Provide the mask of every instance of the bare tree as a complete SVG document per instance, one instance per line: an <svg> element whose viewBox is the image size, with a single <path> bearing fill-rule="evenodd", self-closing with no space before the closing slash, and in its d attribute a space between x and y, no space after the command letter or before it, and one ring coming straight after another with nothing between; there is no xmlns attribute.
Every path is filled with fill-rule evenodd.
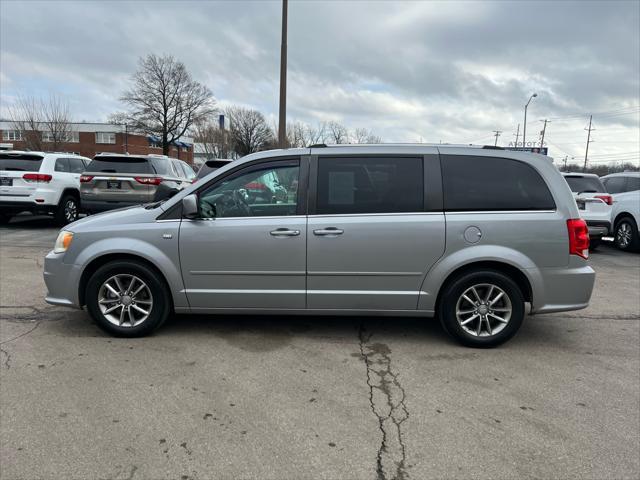
<svg viewBox="0 0 640 480"><path fill-rule="evenodd" d="M229 119L230 124L229 133L235 153L242 156L265 149L274 144L275 140L274 134L263 115L259 111L238 106L233 106L226 109L226 114Z"/></svg>
<svg viewBox="0 0 640 480"><path fill-rule="evenodd" d="M219 127L216 122L209 119L195 123L191 130L195 141L203 146L204 152L207 159L220 158L230 158L232 150L229 132Z"/></svg>
<svg viewBox="0 0 640 480"><path fill-rule="evenodd" d="M51 94L47 99L19 95L15 103L8 109L13 129L19 131L27 149L32 150L49 150L58 151L64 149L72 134L68 103L60 97Z"/></svg>
<svg viewBox="0 0 640 480"><path fill-rule="evenodd" d="M349 132L345 126L335 121L325 123L325 129L324 140L329 143L338 144L344 144L349 142Z"/></svg>
<svg viewBox="0 0 640 480"><path fill-rule="evenodd" d="M121 99L130 108L125 121L135 129L159 137L162 142L164 155L168 155L170 144L182 137L193 124L214 113L215 104L212 93L207 87L192 79L184 64L167 55L161 57L151 54L139 60L139 69L132 77L132 88L124 93Z"/></svg>
<svg viewBox="0 0 640 480"><path fill-rule="evenodd" d="M353 132L351 136L351 142L357 144L374 144L381 143L381 138L375 135L369 130L365 128L356 128Z"/></svg>

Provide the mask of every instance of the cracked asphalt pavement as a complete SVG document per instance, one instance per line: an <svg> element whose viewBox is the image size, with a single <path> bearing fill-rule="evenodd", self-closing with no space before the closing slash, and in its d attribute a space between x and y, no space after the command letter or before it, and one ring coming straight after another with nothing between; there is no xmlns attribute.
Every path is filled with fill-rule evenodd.
<svg viewBox="0 0 640 480"><path fill-rule="evenodd" d="M57 231L48 220L24 218L0 229L0 478L5 479L317 479L512 479L516 478L635 479L640 478L640 255L619 252L606 245L591 255L598 281L588 310L528 318L517 336L503 347L491 350L472 350L453 343L433 320L389 318L178 316L151 337L132 340L107 337L92 323L86 313L45 305L41 259L52 247Z"/></svg>

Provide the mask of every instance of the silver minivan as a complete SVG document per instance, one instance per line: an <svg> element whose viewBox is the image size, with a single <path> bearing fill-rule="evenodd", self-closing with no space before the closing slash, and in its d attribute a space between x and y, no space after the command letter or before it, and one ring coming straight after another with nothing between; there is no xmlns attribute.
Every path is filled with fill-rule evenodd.
<svg viewBox="0 0 640 480"><path fill-rule="evenodd" d="M518 331L526 315L584 309L588 304L596 275L588 263L589 234L567 184L549 159L540 155L483 147L430 145L318 146L309 148L268 151L252 154L219 169L167 200L78 220L60 232L54 249L45 258L44 276L49 292L46 299L50 304L86 308L99 326L111 334L128 337L149 334L174 313L315 314L438 317L446 331L466 346L487 347L503 343Z"/></svg>

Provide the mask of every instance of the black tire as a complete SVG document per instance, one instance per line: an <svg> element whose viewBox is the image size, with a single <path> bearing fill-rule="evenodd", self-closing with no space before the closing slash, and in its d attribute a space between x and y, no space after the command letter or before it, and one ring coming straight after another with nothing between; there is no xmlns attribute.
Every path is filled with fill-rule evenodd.
<svg viewBox="0 0 640 480"><path fill-rule="evenodd" d="M524 297L518 285L506 275L498 271L490 270L481 270L463 274L447 284L444 288L438 306L438 315L441 323L446 332L463 345L470 347L487 348L498 346L513 337L522 325L525 313ZM506 325L501 326L503 322L497 322L491 318L492 328L499 331L494 334L489 335L484 323L480 326L485 329L486 336L477 336L466 331L457 319L456 308L459 300L467 302L461 298L465 292L472 287L484 284L492 285L502 290L510 302L511 314ZM480 298L483 298L485 293L489 293L489 287L479 287ZM498 300L493 308L501 306L507 307L506 300ZM468 328L478 324L474 322ZM506 302L500 306L499 302ZM474 312L467 315L474 316Z"/></svg>
<svg viewBox="0 0 640 480"><path fill-rule="evenodd" d="M0 214L0 225L4 225L9 223L11 219L11 216L7 214L1 213Z"/></svg>
<svg viewBox="0 0 640 480"><path fill-rule="evenodd" d="M615 225L614 232L614 242L617 248L624 251L636 251L640 250L640 237L638 233L638 227L634 219L628 215L618 220ZM629 236L625 235L626 232Z"/></svg>
<svg viewBox="0 0 640 480"><path fill-rule="evenodd" d="M55 221L60 227L76 221L79 217L79 213L80 207L78 198L73 195L64 195L60 202L55 213Z"/></svg>
<svg viewBox="0 0 640 480"><path fill-rule="evenodd" d="M173 310L170 292L164 280L158 272L141 262L118 260L107 263L101 267L92 275L87 284L85 297L87 310L100 328L109 334L120 337L141 337L149 334L164 323ZM123 325L119 326L109 321L100 309L98 301L99 292L104 282L116 275L134 275L144 282L149 288L153 301L147 318L139 324L132 326Z"/></svg>

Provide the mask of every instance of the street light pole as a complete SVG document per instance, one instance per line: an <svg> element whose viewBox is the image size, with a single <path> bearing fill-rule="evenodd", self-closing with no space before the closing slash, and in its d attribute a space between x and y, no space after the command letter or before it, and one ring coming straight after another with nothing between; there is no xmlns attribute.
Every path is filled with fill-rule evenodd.
<svg viewBox="0 0 640 480"><path fill-rule="evenodd" d="M286 148L286 88L287 66L287 26L288 4L288 0L283 0L282 7L282 26L281 49L280 82L279 116L278 142L280 148Z"/></svg>
<svg viewBox="0 0 640 480"><path fill-rule="evenodd" d="M537 93L533 93L530 97L528 101L525 106L524 113L523 137L523 148L526 148L526 134L527 114L527 110L529 105L531 101L534 97L537 97Z"/></svg>

